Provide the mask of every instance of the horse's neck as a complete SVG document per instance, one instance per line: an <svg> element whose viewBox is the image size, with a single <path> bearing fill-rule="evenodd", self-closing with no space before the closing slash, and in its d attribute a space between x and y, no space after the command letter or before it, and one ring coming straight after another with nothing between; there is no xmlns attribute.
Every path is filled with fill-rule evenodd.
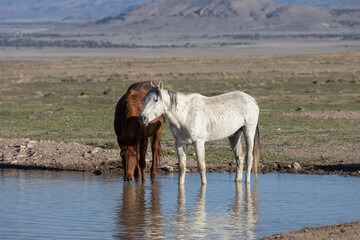
<svg viewBox="0 0 360 240"><path fill-rule="evenodd" d="M184 101L186 97L184 94L177 92L173 92L166 90L167 96L167 101L166 105L167 107L165 113L165 114L169 120L176 128L180 129L184 119L185 115L188 112L186 111L187 105L184 103L187 101Z"/></svg>

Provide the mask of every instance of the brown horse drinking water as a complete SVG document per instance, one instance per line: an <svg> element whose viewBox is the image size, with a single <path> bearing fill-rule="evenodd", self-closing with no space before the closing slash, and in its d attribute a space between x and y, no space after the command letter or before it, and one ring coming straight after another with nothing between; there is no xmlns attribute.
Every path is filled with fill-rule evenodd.
<svg viewBox="0 0 360 240"><path fill-rule="evenodd" d="M148 142L148 138L151 137L152 160L151 173L151 177L156 177L156 169L159 163L160 147L160 138L163 124L165 120L164 116L161 116L151 121L149 125L145 127L145 126L139 123L137 119L144 104L143 98L149 90L150 82L139 82L131 85L126 92L120 99L117 104L115 112L114 127L117 137L117 141L120 148L120 153L124 170L124 180L128 181L132 180L133 176L138 177L141 171L142 181L145 181L145 169L146 165L145 158Z"/></svg>

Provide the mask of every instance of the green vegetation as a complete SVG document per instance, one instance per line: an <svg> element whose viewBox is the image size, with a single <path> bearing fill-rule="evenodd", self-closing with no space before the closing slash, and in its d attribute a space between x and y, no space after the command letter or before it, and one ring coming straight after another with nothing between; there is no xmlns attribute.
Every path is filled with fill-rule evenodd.
<svg viewBox="0 0 360 240"><path fill-rule="evenodd" d="M208 57L124 59L84 59L33 61L0 61L0 137L13 138L47 139L57 141L72 142L113 148L117 148L113 125L113 118L115 106L118 100L132 83L137 81L162 80L166 88L176 91L197 92L210 96L234 90L244 91L257 98L261 111L260 121L261 145L261 157L264 162L279 161L284 162L296 160L302 162L327 159L327 155L315 154L316 150L337 145L346 147L350 144L360 144L359 117L343 117L341 113L360 112L360 53L341 53L336 54L239 56L231 57ZM213 162L234 157L226 139L213 143L207 144L207 162ZM164 155L175 156L172 137L167 122L163 131L162 140ZM189 157L194 158L193 150L189 148ZM335 113L335 117L327 116L325 112ZM297 107L302 107L305 111L297 112ZM336 155L329 160L336 161Z"/></svg>

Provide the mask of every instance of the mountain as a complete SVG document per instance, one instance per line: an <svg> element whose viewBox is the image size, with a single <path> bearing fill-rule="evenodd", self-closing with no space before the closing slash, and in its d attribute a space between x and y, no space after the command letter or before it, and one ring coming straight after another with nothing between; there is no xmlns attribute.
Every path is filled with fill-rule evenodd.
<svg viewBox="0 0 360 240"><path fill-rule="evenodd" d="M80 22L88 21L105 17L115 16L135 8L145 3L151 2L153 0L52 0L48 1L44 0L0 0L0 21L50 21L59 21L63 20L67 21ZM304 5L326 9L360 9L360 0L273 0L274 3L285 5ZM199 3L203 1L195 0L193 2ZM179 4L181 4L183 0L178 0Z"/></svg>
<svg viewBox="0 0 360 240"><path fill-rule="evenodd" d="M276 3L286 5L306 5L324 9L349 9L353 10L356 9L360 9L360 1L358 0L272 0Z"/></svg>
<svg viewBox="0 0 360 240"><path fill-rule="evenodd" d="M326 37L332 40L346 39L356 41L360 39L360 10L354 9L323 9L305 5L280 4L273 2L278 0L153 0L155 1L141 0L145 3L134 8L130 5L141 1L118 0L116 5L115 1L107 0L52 0L50 5L46 0L13 0L24 3L18 7L18 13L25 12L27 8L20 8L26 3L34 3L32 10L35 17L41 17L43 12L52 13L52 17L65 19L70 24L53 24L57 27L50 30L46 23L40 22L36 29L28 29L28 25L15 28L17 24L3 22L0 26L2 31L10 35L4 35L2 41L0 36L0 46L29 46L44 47L49 46L86 47L154 47L205 46L233 44L251 44L246 40L272 38L317 38L321 40ZM86 22L78 20L85 12L91 21ZM9 1L1 0L7 9L14 5ZM18 39L18 33L23 33L22 39ZM126 5L130 10L124 11ZM107 16L102 18L96 17L102 15ZM288 3L297 0L287 0ZM68 17L64 18L65 11Z"/></svg>
<svg viewBox="0 0 360 240"><path fill-rule="evenodd" d="M58 21L62 20L69 21L87 21L109 16L113 16L132 9L142 4L152 0L137 0L133 1L129 0L49 0L51 1L43 0L0 0L0 21Z"/></svg>
<svg viewBox="0 0 360 240"><path fill-rule="evenodd" d="M255 33L267 33L272 34L282 32L309 33L317 33L340 32L344 33L354 31L360 32L360 18L359 11L346 10L338 11L321 9L303 5L287 5L277 4L269 0L184 0L180 1L176 0L157 0L142 5L137 8L114 17L109 17L85 24L75 30L76 32L97 33L103 32L110 33L119 33L133 35L143 35L143 37L147 37L151 35L166 36L174 38L185 35L217 35Z"/></svg>

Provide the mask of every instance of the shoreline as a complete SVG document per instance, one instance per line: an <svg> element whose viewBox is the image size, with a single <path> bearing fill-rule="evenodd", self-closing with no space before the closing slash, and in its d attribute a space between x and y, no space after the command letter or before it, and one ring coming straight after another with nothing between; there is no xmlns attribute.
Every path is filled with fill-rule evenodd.
<svg viewBox="0 0 360 240"><path fill-rule="evenodd" d="M360 234L360 221L354 221L356 222L351 222L340 224L336 224L317 227L307 227L299 230L281 233L276 234L268 236L261 238L261 240L280 240L278 239L285 240L311 240L315 239L320 240L335 239L350 240L354 240L359 238Z"/></svg>
<svg viewBox="0 0 360 240"><path fill-rule="evenodd" d="M91 172L97 174L122 172L122 164L120 160L120 151L115 149L108 149L75 143L68 143L46 140L12 139L0 138L0 168L34 169L47 170L61 170ZM346 176L360 176L360 163L340 164L322 164L308 163L298 167L294 167L290 165L279 162L275 162L263 164L260 161L259 173L270 173L275 172L282 173L305 174L314 174L318 175L331 174L336 174ZM236 164L233 160L222 160L217 163L206 164L206 172L234 172L236 169ZM174 173L178 170L176 157L162 156L158 172L163 173L169 172L169 167ZM187 171L192 172L197 172L197 165L195 160L188 157L187 164ZM148 152L146 157L147 167L147 171L149 172L151 153Z"/></svg>

